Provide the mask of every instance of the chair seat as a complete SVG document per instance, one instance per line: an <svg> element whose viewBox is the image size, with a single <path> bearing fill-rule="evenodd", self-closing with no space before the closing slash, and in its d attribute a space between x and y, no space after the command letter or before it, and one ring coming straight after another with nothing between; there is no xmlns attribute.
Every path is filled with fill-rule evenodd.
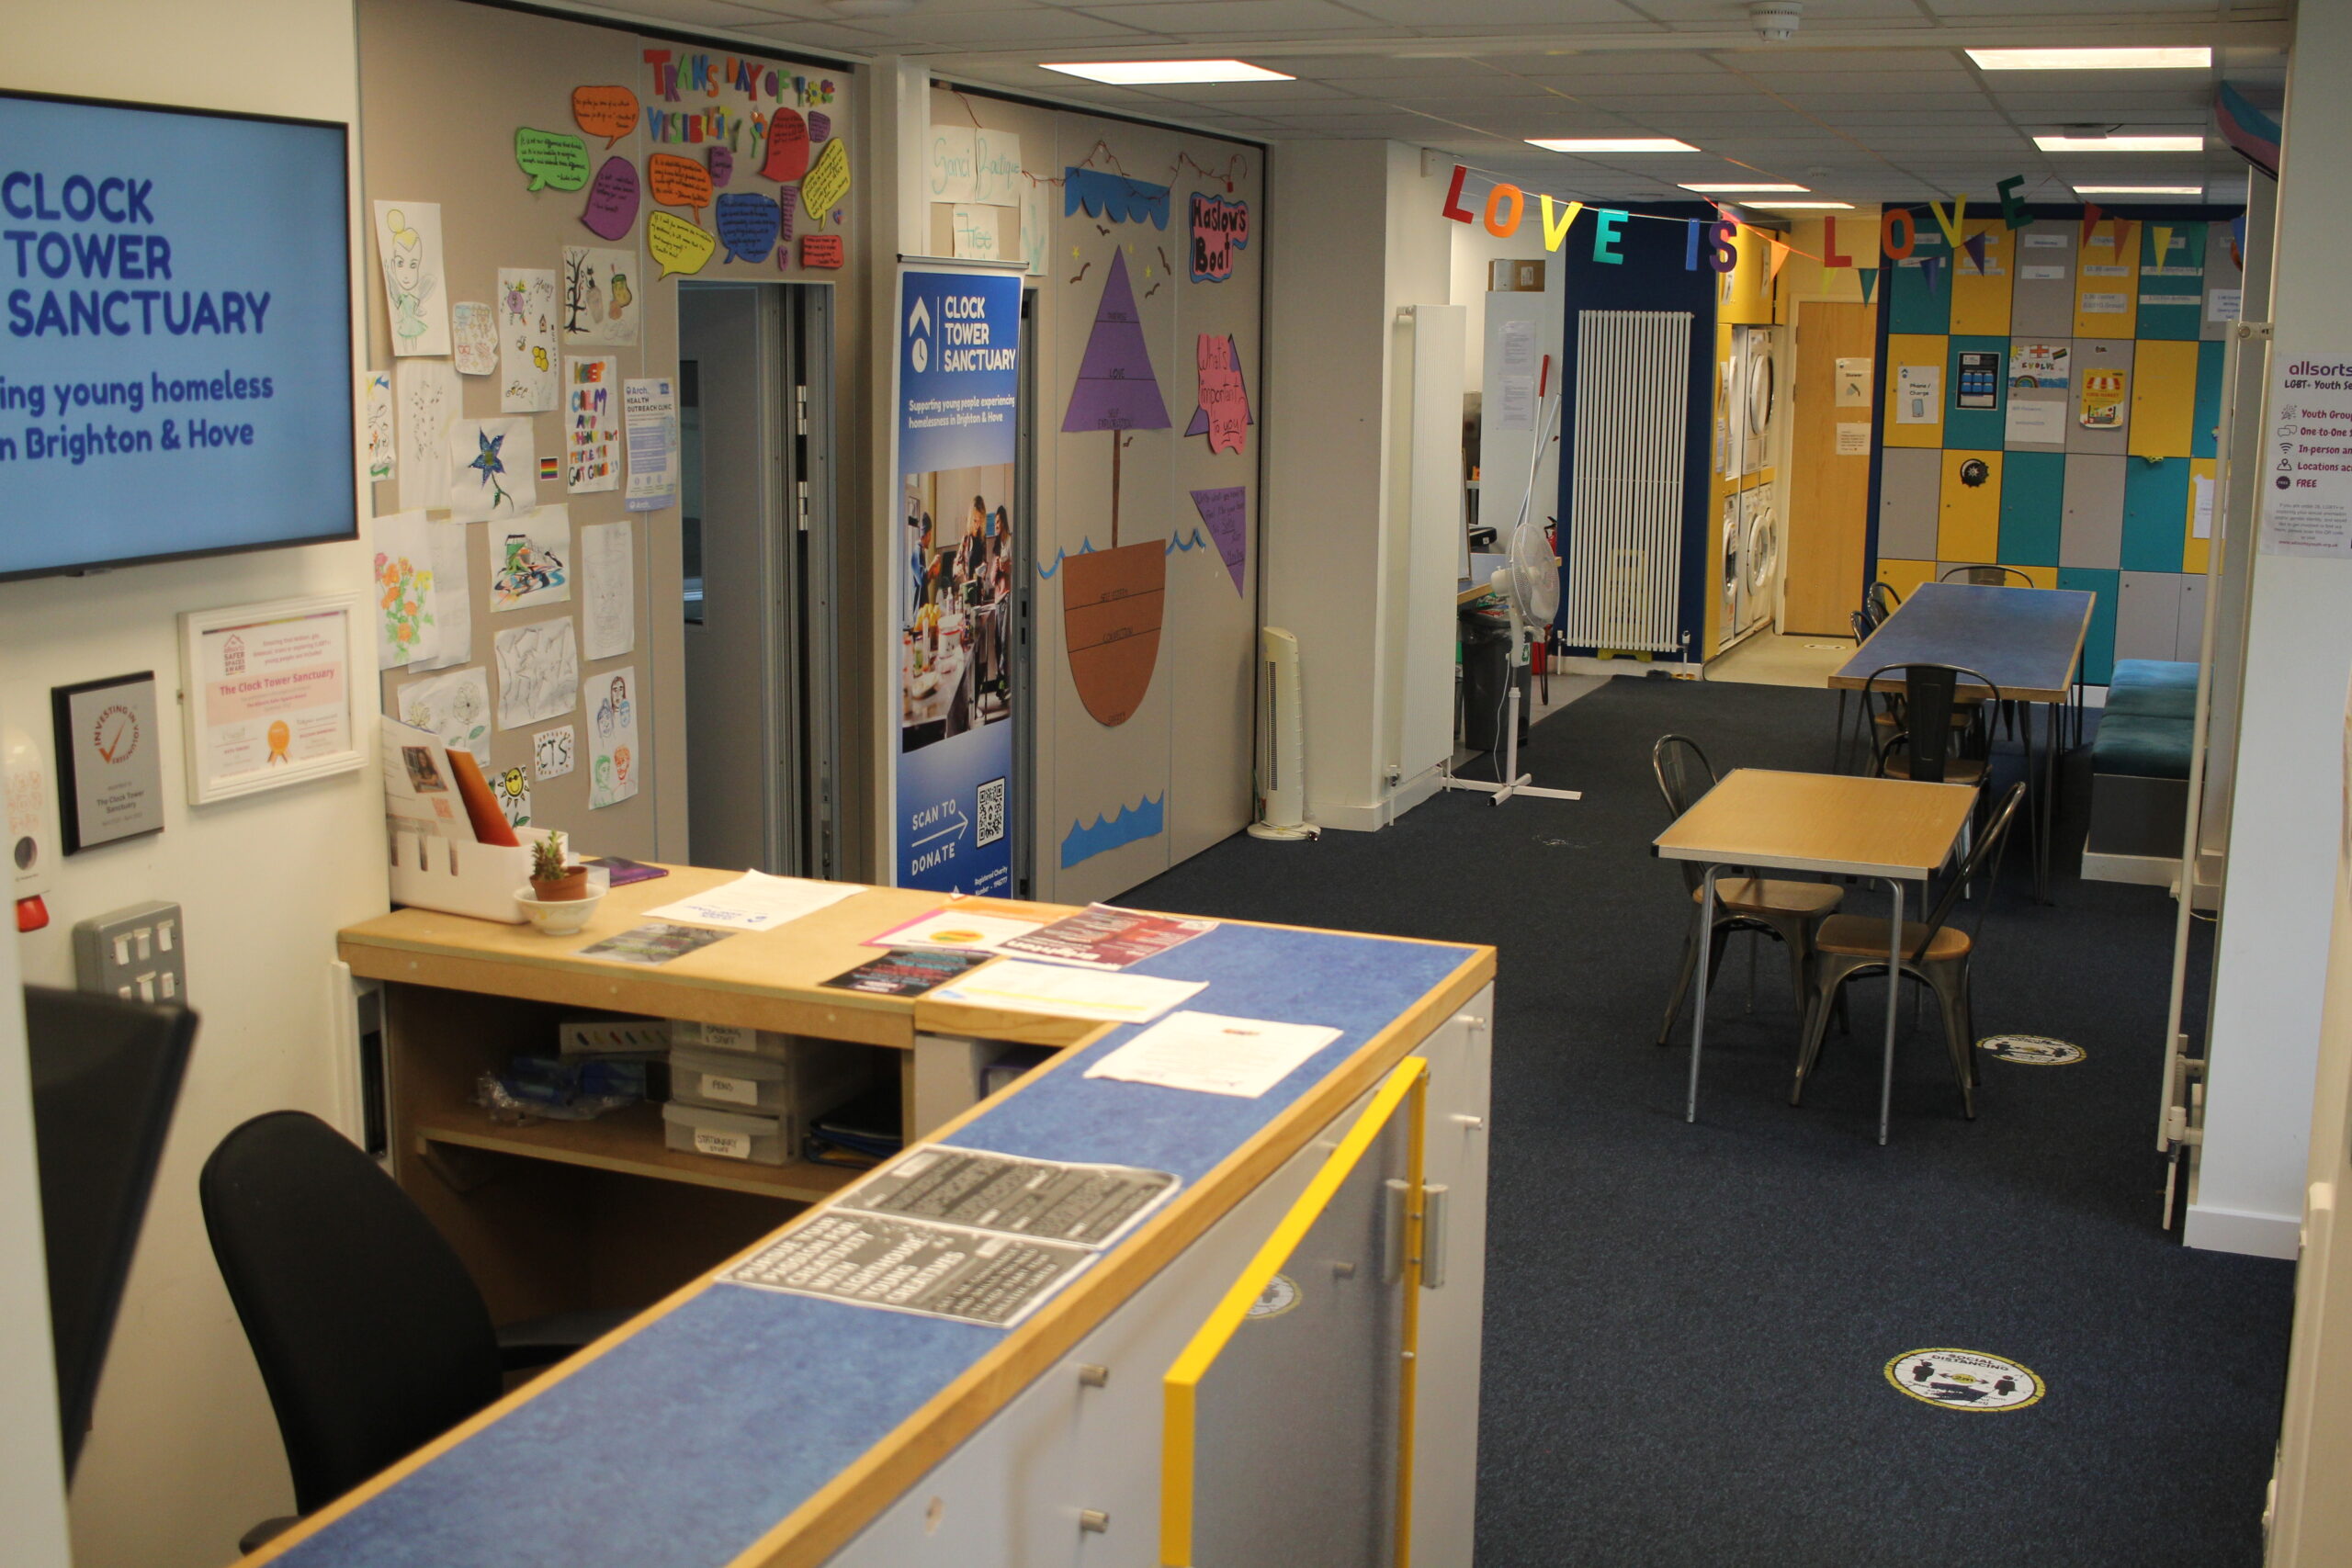
<svg viewBox="0 0 2352 1568"><path fill-rule="evenodd" d="M1888 922L1879 918L1840 914L1826 919L1818 929L1815 945L1818 952L1844 956L1884 959L1888 951ZM1968 932L1949 925L1939 928L1924 956L1929 962L1950 961L1967 956L1972 945ZM1905 921L1904 931L1904 950L1908 958L1927 933L1924 922Z"/></svg>
<svg viewBox="0 0 2352 1568"><path fill-rule="evenodd" d="M1716 884L1718 905L1730 911L1764 911L1809 917L1824 916L1837 909L1842 899L1843 889L1832 884L1815 881L1762 879L1750 877L1721 877ZM1693 903L1703 902L1703 887L1692 890Z"/></svg>
<svg viewBox="0 0 2352 1568"><path fill-rule="evenodd" d="M1980 783L1984 779L1984 762L1981 759L1946 758L1943 783L1972 784ZM1886 757L1884 766L1888 776L1904 779L1911 778L1912 760L1908 753L1900 751Z"/></svg>

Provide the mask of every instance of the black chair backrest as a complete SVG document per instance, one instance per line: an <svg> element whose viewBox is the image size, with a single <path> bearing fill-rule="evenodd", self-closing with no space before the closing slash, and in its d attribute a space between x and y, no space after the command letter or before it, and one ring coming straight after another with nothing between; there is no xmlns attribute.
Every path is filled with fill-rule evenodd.
<svg viewBox="0 0 2352 1568"><path fill-rule="evenodd" d="M1981 929L1984 911L1990 906L1997 878L2001 845L2026 795L2026 784L2018 782L2005 795L1985 832L1974 843L1957 874L1951 877L1929 915L1925 932L1916 951L1908 956L1915 962L1924 953L1937 931L1946 924L1960 896L1991 867L1982 899L1977 902L1977 925Z"/></svg>
<svg viewBox="0 0 2352 1568"><path fill-rule="evenodd" d="M1875 625L1865 611L1857 610L1849 613L1849 626L1858 646L1868 638L1875 629Z"/></svg>
<svg viewBox="0 0 2352 1568"><path fill-rule="evenodd" d="M1707 758L1696 742L1679 735L1668 734L1658 739L1653 746L1653 771L1671 820L1680 818L1716 784L1716 776ZM1687 887L1696 890L1703 880L1704 867L1696 862L1679 861Z"/></svg>
<svg viewBox="0 0 2352 1568"><path fill-rule="evenodd" d="M2014 568L1991 564L1968 564L1951 567L1939 574L1939 581L1943 582L1961 581L1971 585L1992 586L2013 585L2030 587L2035 586L2030 574Z"/></svg>
<svg viewBox="0 0 2352 1568"><path fill-rule="evenodd" d="M1871 615L1873 626L1883 623L1903 601L1900 593L1883 580L1871 583L1865 595L1865 607Z"/></svg>
<svg viewBox="0 0 2352 1568"><path fill-rule="evenodd" d="M1882 746L1881 761L1898 746L1909 751L1909 777L1917 782L1943 783L1950 753L1951 720L1959 682L1964 677L1989 691L1993 702L2001 701L2001 692L1989 677L1965 667L1936 663L1911 663L1883 666L1867 678L1863 694L1865 705L1873 694L1894 700L1897 688L1891 682L1882 689L1881 677L1901 671L1900 702L1896 721L1903 728Z"/></svg>
<svg viewBox="0 0 2352 1568"><path fill-rule="evenodd" d="M503 1376L494 1327L478 1291L454 1252L414 1203L368 1155L314 1116L278 1111L253 1118L230 1133L207 1160L198 1184L213 1251L270 1394L291 1469L298 1509L307 1515L486 1406L502 1393Z"/></svg>
<svg viewBox="0 0 2352 1568"><path fill-rule="evenodd" d="M116 1316L197 1028L196 1014L73 991L28 986L24 1002L63 1457L70 1478L85 1434Z"/></svg>

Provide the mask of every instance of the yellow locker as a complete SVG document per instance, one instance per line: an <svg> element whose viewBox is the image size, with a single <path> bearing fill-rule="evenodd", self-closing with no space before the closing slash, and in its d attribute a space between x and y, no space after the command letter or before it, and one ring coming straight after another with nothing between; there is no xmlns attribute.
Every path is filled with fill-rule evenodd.
<svg viewBox="0 0 2352 1568"><path fill-rule="evenodd" d="M2200 490L2207 495L2209 509L2218 509L2220 502L2216 483L2216 458L2191 458L2189 495L2188 499L2182 570L2187 573L2203 574L2209 570L2212 511L2207 513L2206 537L2199 536L2199 502Z"/></svg>
<svg viewBox="0 0 2352 1568"><path fill-rule="evenodd" d="M1992 563L1997 561L2003 452L1949 450L1944 453L1937 547L1939 559L1948 563Z"/></svg>
<svg viewBox="0 0 2352 1568"><path fill-rule="evenodd" d="M2147 340L2135 344L2127 451L2132 456L2156 458L2188 457L2192 450L2192 427L2197 391L2199 344L2192 341Z"/></svg>
<svg viewBox="0 0 2352 1568"><path fill-rule="evenodd" d="M2009 336L2016 247L2015 232L1997 220L1986 226L1972 222L1962 225L1962 236L1982 232L1984 236L1984 273L1979 274L1964 248L1955 252L1951 261L1953 286L1951 311L1951 332L1955 335Z"/></svg>
<svg viewBox="0 0 2352 1568"><path fill-rule="evenodd" d="M1890 334L1884 366L1885 402L1883 446L1890 447L1938 448L1943 445L1944 409L1951 391L1944 384L1948 356L1948 337L1940 334ZM1906 368L1922 374L1921 385L1932 384L1932 393L1919 400L1919 408L1906 408L1911 400L1905 398ZM1903 416L1907 412L1926 415L1924 422L1909 422Z"/></svg>
<svg viewBox="0 0 2352 1568"><path fill-rule="evenodd" d="M1877 580L1886 583L1906 601L1919 585L1934 579L1937 563L1928 561L1882 558L1878 562Z"/></svg>
<svg viewBox="0 0 2352 1568"><path fill-rule="evenodd" d="M2012 564L2010 570L2024 573L2036 588L2055 589L2058 585L2057 579L2058 568L2052 566L2016 565ZM2011 581L2010 586L2017 585Z"/></svg>
<svg viewBox="0 0 2352 1568"><path fill-rule="evenodd" d="M2094 231L2089 243L2081 246L2076 256L2076 290L2074 333L2075 337L2120 339L2135 337L2140 226L2110 218L2102 221Z"/></svg>

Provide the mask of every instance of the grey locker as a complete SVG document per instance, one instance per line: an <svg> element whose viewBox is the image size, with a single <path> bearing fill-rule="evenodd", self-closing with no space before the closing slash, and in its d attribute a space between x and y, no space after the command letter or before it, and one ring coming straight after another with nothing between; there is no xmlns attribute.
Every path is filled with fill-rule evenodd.
<svg viewBox="0 0 2352 1568"><path fill-rule="evenodd" d="M2243 288L2243 274L2233 256L2231 226L2227 221L2210 224L2206 242L2204 288L2206 299L2200 323L2199 337L2205 340L2224 340L2231 321L2213 319L2211 295L2217 289L2239 290Z"/></svg>
<svg viewBox="0 0 2352 1568"><path fill-rule="evenodd" d="M2027 403L2054 404L2058 409L2058 430L2049 439L2027 440L2011 435L2004 443L2010 449L2032 451L2054 451L2065 449L2068 429L2073 423L2072 390L2072 340L2064 335L2018 334L2013 335L2009 343L2012 354L2022 344L2068 348L2069 381L2068 388L2022 387L2012 382L2007 390L2007 401L2012 406Z"/></svg>
<svg viewBox="0 0 2352 1568"><path fill-rule="evenodd" d="M2131 398L2130 379L2134 344L2132 339L2082 339L2073 342L2073 367L2066 450L2070 453L2092 453L2120 457L2128 451ZM2100 430L2084 429L2080 420L2086 380L2093 371L2120 370L2125 375L2122 423L2115 428Z"/></svg>
<svg viewBox="0 0 2352 1568"><path fill-rule="evenodd" d="M1884 448L1881 474L1878 554L1886 558L1928 560L1935 558L1943 454L1939 448Z"/></svg>
<svg viewBox="0 0 2352 1568"><path fill-rule="evenodd" d="M2114 638L2114 658L2170 660L2177 656L2182 573L2125 571L2120 573Z"/></svg>
<svg viewBox="0 0 2352 1568"><path fill-rule="evenodd" d="M2071 453L2067 454L2060 551L2061 567L2114 569L2120 565L2125 485L2126 457Z"/></svg>
<svg viewBox="0 0 2352 1568"><path fill-rule="evenodd" d="M2063 339L2071 335L2074 326L2075 276L2077 225L2071 221L2033 222L2018 232L2015 258L2016 274L2013 286L2011 335ZM2029 268L2059 267L2063 276L2053 278L2030 276ZM2036 237L2043 237L2043 243L2034 243Z"/></svg>
<svg viewBox="0 0 2352 1568"><path fill-rule="evenodd" d="M2183 661L2197 662L2202 652L2203 626L2208 580L2203 574L2183 574L2180 580L2181 590L2175 658Z"/></svg>

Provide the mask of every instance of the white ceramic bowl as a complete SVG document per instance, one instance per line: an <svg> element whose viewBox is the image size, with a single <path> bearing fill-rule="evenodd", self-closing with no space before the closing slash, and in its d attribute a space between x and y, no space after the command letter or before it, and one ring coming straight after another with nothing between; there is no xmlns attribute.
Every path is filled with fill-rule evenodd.
<svg viewBox="0 0 2352 1568"><path fill-rule="evenodd" d="M523 909L535 928L542 934L551 936L570 936L580 932L594 915L607 889L592 880L588 892L582 898L563 900L541 900L532 896L527 883L514 894L516 905Z"/></svg>

